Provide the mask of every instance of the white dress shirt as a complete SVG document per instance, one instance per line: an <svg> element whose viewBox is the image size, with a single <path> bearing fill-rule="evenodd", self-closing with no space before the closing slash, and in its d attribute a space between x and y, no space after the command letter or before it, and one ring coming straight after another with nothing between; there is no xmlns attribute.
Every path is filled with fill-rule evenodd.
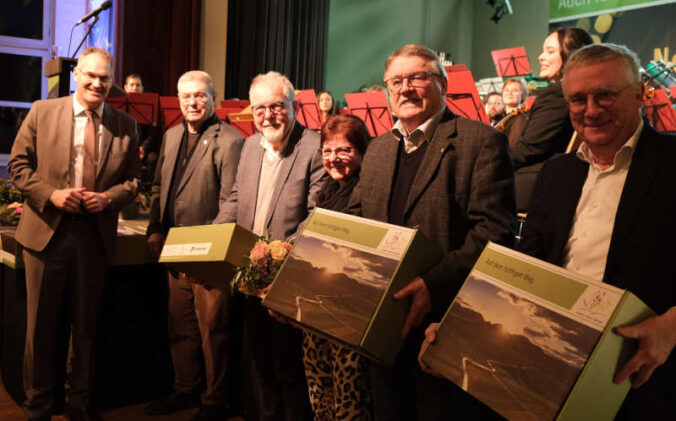
<svg viewBox="0 0 676 421"><path fill-rule="evenodd" d="M260 144L265 150L261 165L261 170L259 176L259 182L253 227L252 232L259 236L267 236L267 218L269 213L275 185L281 168L282 158L281 153L285 148L292 130L291 130L276 152L270 143L263 137L261 137Z"/></svg>
<svg viewBox="0 0 676 421"><path fill-rule="evenodd" d="M590 164L587 177L582 189L581 196L577 206L567 244L564 250L564 268L589 276L601 282L603 278L612 234L618 206L632 159L643 125L642 119L635 132L616 154L612 165L604 170L595 161L592 153L586 143L582 143L577 153L578 158Z"/></svg>
<svg viewBox="0 0 676 421"><path fill-rule="evenodd" d="M404 140L404 150L408 155L416 150L422 142L419 141L419 136L423 136L424 142L430 142L446 108L445 104L440 110L433 115L409 134L400 119L398 120L392 128L392 132L399 141Z"/></svg>
<svg viewBox="0 0 676 421"><path fill-rule="evenodd" d="M77 101L75 93L73 96L73 113L74 117L73 132L73 140L70 164L71 176L71 186L75 188L82 187L83 162L84 156L84 144L85 128L87 121L86 109ZM100 155L101 144L102 116L104 105L103 102L94 112L98 115L97 148L96 146L97 162Z"/></svg>

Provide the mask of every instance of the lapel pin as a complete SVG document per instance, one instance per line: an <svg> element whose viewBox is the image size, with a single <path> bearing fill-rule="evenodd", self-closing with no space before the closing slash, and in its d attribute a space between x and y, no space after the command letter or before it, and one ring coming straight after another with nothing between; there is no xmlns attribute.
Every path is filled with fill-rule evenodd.
<svg viewBox="0 0 676 421"><path fill-rule="evenodd" d="M440 152L442 155L445 149L443 146L440 151Z"/></svg>
<svg viewBox="0 0 676 421"><path fill-rule="evenodd" d="M207 142L207 139L204 139L203 141L203 145L204 143L206 146Z"/></svg>

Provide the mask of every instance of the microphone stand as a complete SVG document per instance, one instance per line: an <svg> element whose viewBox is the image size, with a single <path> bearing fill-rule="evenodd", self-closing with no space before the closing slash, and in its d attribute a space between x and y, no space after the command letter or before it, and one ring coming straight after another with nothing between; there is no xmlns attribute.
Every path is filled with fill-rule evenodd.
<svg viewBox="0 0 676 421"><path fill-rule="evenodd" d="M99 18L98 14L94 17L94 21L88 27L88 29L81 41L77 47L72 57L70 57L74 59L76 57L77 53L89 35L93 28L96 23L98 22Z"/></svg>

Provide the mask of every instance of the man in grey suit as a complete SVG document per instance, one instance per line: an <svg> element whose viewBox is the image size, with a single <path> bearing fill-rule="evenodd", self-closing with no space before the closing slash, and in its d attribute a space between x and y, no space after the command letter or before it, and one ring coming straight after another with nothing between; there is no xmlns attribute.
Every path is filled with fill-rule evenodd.
<svg viewBox="0 0 676 421"><path fill-rule="evenodd" d="M422 372L415 361L424 333L418 327L425 321L440 319L488 240L510 245L513 239L513 225L515 213L514 178L505 136L487 125L454 115L445 106L447 79L444 69L435 54L425 46L409 44L394 52L386 61L384 82L389 92L392 111L399 119L391 131L373 140L365 154L360 178L350 202L350 211L365 217L408 227L417 226L425 236L436 244L444 254L438 263L412 280L408 285L394 295L394 299L409 299L411 304L402 334L406 342L393 367L389 368L372 363L375 419L416 420L448 419L452 410L468 418L482 415L483 408L457 387Z"/></svg>
<svg viewBox="0 0 676 421"><path fill-rule="evenodd" d="M295 117L299 107L296 101L293 86L286 77L275 71L254 77L249 92L255 125L259 133L248 138L243 149L236 180L230 196L223 204L215 222L236 222L258 235L281 241L293 234L315 205L316 196L326 176L319 151L320 142L319 135L305 128L297 122ZM259 420L295 420L312 419L302 363L301 331L272 320L257 298L247 297L244 308L245 337L251 347L254 394L258 400Z"/></svg>
<svg viewBox="0 0 676 421"><path fill-rule="evenodd" d="M148 246L154 257L159 256L167 231L172 227L210 224L218 212L220 202L227 198L234 183L238 163L244 139L236 130L219 120L214 111L215 90L210 75L201 71L188 71L180 77L177 85L179 102L184 121L166 132L160 154L152 191L150 223L148 229ZM152 403L145 409L148 415L166 414L197 405L202 384L206 386L201 395L201 409L193 420L224 420L227 414L226 391L228 352L228 292L202 283L183 274L169 271L169 303L168 310L170 342L175 376L175 389L169 396ZM204 360L205 376L202 376L202 360Z"/></svg>
<svg viewBox="0 0 676 421"><path fill-rule="evenodd" d="M77 87L74 96L35 102L23 123L13 145L8 167L12 182L21 190L26 199L16 235L17 241L24 247L27 299L27 325L24 364L25 411L29 419L49 420L52 408L55 365L54 357L59 315L65 303L69 303L72 327L72 353L64 413L70 420L100 420L99 416L90 408L94 343L99 309L107 271L116 244L118 211L135 197L140 173L135 119L103 103L113 83L113 59L107 51L89 46L83 51L74 70Z"/></svg>

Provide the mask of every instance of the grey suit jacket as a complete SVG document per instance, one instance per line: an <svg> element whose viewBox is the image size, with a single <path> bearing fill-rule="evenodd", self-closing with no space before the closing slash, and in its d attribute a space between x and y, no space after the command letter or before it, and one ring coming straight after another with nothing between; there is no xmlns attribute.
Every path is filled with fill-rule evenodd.
<svg viewBox="0 0 676 421"><path fill-rule="evenodd" d="M267 231L270 239L283 240L293 234L315 205L317 195L326 177L319 151L320 143L319 135L296 122L293 128L284 151L279 177L276 181L269 213L267 217ZM265 150L260 144L261 136L258 132L247 139L243 148L235 183L229 198L221 203L220 212L214 223L235 222L252 231L255 212L261 166Z"/></svg>
<svg viewBox="0 0 676 421"><path fill-rule="evenodd" d="M439 247L445 255L439 263L421 275L430 293L435 315L442 316L488 240L512 246L515 215L514 176L506 136L485 124L459 117L446 110L429 144L408 196L404 215L406 227L418 227L422 233ZM360 180L352 196L348 211L369 218L386 222L389 220L389 204L396 168L400 142L389 132L373 140L367 150L362 165Z"/></svg>
<svg viewBox="0 0 676 421"><path fill-rule="evenodd" d="M176 193L174 208L176 226L186 226L210 224L219 212L219 203L227 199L234 184L239 160L244 140L240 133L224 122L219 120L206 129L195 148ZM165 134L159 156L152 188L150 221L147 235L163 231L162 225L177 158L185 128L184 124L180 124L168 130Z"/></svg>
<svg viewBox="0 0 676 421"><path fill-rule="evenodd" d="M49 198L54 190L71 187L70 170L74 118L73 114L72 97L62 98L36 101L22 124L13 145L8 168L12 182L26 196L25 204L16 235L17 241L30 250L41 251L47 246L64 213L52 205ZM113 255L116 236L118 211L135 197L140 175L136 122L131 116L105 104L102 117L102 137L100 141L101 148L96 173L96 181L98 188L112 199L112 206L96 216L100 234L109 257Z"/></svg>

